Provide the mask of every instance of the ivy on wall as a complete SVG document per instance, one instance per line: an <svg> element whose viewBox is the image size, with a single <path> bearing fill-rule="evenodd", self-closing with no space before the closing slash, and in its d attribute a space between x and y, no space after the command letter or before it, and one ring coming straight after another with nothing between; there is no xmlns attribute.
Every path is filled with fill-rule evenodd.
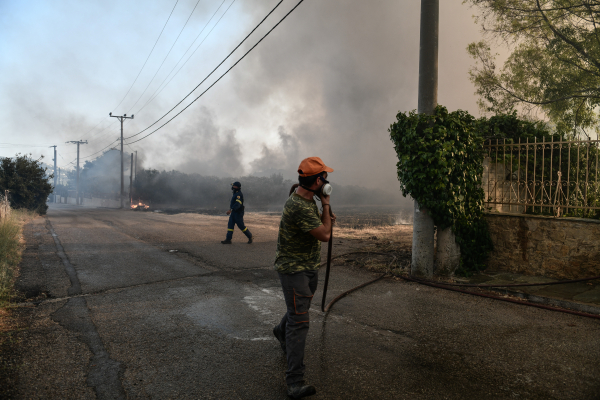
<svg viewBox="0 0 600 400"><path fill-rule="evenodd" d="M443 106L437 106L433 115L418 114L413 111L406 113L399 112L388 130L398 156L397 171L403 196L409 195L415 199L421 207L427 208L438 229L452 228L461 249L461 263L457 273L466 274L485 268L487 257L493 247L486 220L483 218L484 208L484 194L481 184L484 154L482 150L483 138L478 128L478 121L466 111L459 110L451 113Z"/></svg>

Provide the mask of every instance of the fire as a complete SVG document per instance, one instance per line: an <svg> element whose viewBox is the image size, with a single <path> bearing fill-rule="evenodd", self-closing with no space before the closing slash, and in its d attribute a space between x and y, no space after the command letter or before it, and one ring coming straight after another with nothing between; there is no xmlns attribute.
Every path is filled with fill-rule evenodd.
<svg viewBox="0 0 600 400"><path fill-rule="evenodd" d="M138 202L136 203L132 203L131 205L131 209L136 210L144 210L149 209L150 206L145 204L138 199Z"/></svg>

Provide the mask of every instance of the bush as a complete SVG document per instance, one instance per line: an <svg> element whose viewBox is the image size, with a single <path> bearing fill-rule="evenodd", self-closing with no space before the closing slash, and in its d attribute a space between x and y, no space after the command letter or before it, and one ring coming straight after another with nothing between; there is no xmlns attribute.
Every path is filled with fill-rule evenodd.
<svg viewBox="0 0 600 400"><path fill-rule="evenodd" d="M17 154L14 158L0 158L0 190L3 195L5 190L9 190L9 196L12 209L24 208L41 214L45 214L48 207L46 203L48 197L52 191L52 185L47 181L54 176L46 176L46 169L41 166L40 160L34 160L26 155Z"/></svg>
<svg viewBox="0 0 600 400"><path fill-rule="evenodd" d="M493 248L486 221L483 217L484 207L484 193L481 187L481 178L483 171L483 138L481 132L477 130L477 122L468 112L460 110L450 113L442 106L437 106L433 115L418 114L414 111L407 113L399 112L389 129L391 139L398 157L397 169L398 177L403 195L409 195L418 201L420 206L428 209L438 229L451 227L461 250L461 265L458 273L469 274L474 271L484 269L488 254Z"/></svg>

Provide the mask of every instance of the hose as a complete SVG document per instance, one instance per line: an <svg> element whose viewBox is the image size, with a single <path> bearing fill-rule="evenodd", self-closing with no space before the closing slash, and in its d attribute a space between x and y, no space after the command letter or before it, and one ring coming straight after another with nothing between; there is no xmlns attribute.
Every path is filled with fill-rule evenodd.
<svg viewBox="0 0 600 400"><path fill-rule="evenodd" d="M574 315L596 319L600 320L600 315L593 314L533 303L522 301L518 301L513 299L486 294L473 292L456 288L449 286L486 287L501 287L524 286L535 286L553 284L562 284L599 279L600 277L595 277L572 280L560 281L542 284L518 284L496 285L460 284L440 284L432 281L415 278L408 276L396 275L390 274L390 275L412 282L443 289L502 301L554 311L562 312ZM377 278L357 286L339 295L335 298L324 308L324 312L328 312L336 301L355 291L379 280L389 274L385 273ZM335 258L342 257L347 255L360 253L365 254L376 254L381 255L390 253L351 252L336 256Z"/></svg>
<svg viewBox="0 0 600 400"><path fill-rule="evenodd" d="M600 276L596 276L592 277L569 280L566 280L542 283L530 283L508 284L472 284L450 283L445 282L441 283L429 280L419 279L420 282L427 282L435 284L441 284L445 286L476 287L474 288L489 288L512 287L542 286L574 283L600 279ZM390 253L372 252L365 252L357 251L342 254L332 258L334 259L348 255L355 254L363 254L386 255L391 255ZM393 275L396 276L401 277L403 276ZM325 265L323 263L321 266Z"/></svg>
<svg viewBox="0 0 600 400"><path fill-rule="evenodd" d="M472 292L442 285L428 281L417 279L411 277L399 276L401 279L425 285L443 289L472 295L479 296L512 303L540 308L552 311L557 311L566 313L600 320L600 315L593 314L570 310L550 306L515 300L508 298L500 297L487 294Z"/></svg>

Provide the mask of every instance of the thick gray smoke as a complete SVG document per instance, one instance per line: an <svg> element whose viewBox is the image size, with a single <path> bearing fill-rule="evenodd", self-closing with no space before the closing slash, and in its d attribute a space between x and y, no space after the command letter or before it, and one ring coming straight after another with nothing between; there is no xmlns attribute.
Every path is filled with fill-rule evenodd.
<svg viewBox="0 0 600 400"><path fill-rule="evenodd" d="M229 135L227 150L206 142L215 148L210 154L210 164L222 166L221 175L245 173L266 176L278 171L287 178L294 179L297 166L302 158L317 155L336 170L331 176L334 182L371 187L387 188L397 193L396 158L387 130L398 111L406 111L416 108L418 71L419 19L420 2L357 1L329 0L324 2L306 1L232 72L227 85L216 90L230 90L227 100L235 99L233 112L218 101L208 106L227 128L212 127L213 137L225 138L227 129L235 129L240 135ZM451 109L468 108L475 114L473 88L468 82L467 70L470 61L463 50L477 29L470 19L470 10L457 2L451 6L442 4L440 67L440 102ZM250 132L242 117L239 124L229 124L231 114L246 116L252 113L274 120L277 125L267 132ZM264 14L265 2L256 0L244 3L244 10L256 20ZM191 160L186 163L186 172L214 171L212 167ZM278 11L271 21L277 21L296 2L287 2L288 7ZM205 124L199 122L195 134L204 138ZM461 37L461 30L447 31L456 23L467 33ZM261 141L261 136L271 138L269 142ZM190 137L187 131L177 137ZM260 37L267 29L263 29L255 37ZM459 38L454 44L451 37Z"/></svg>
<svg viewBox="0 0 600 400"><path fill-rule="evenodd" d="M190 173L194 172L212 176L235 175L242 174L244 170L241 161L241 152L235 129L229 129L218 126L214 121L214 117L206 106L201 106L186 123L178 132L171 143L172 148L168 155L177 157L180 163L175 163L175 169ZM173 164L175 160L171 160L171 164Z"/></svg>
<svg viewBox="0 0 600 400"><path fill-rule="evenodd" d="M332 183L385 189L397 194L396 157L387 131L397 112L416 109L417 97L420 1L305 0L285 21L218 84L180 116L152 136L126 148L144 158L144 168L226 177L231 176L280 174L292 180L301 158L319 156L336 171L331 176ZM59 167L75 159L75 146L62 144L67 140L88 139L90 144L82 146L82 157L102 149L119 136L119 124L106 114L136 113L136 118L125 123L125 137L146 128L191 90L278 1L248 0L235 2L208 40L165 91L140 112L133 105L165 56L196 1L180 1L154 54L127 98L118 109L113 109L132 82L174 3L147 6L146 2L121 3L111 0L104 6L58 2L56 8L38 2L39 13L33 14L13 3L3 9L15 22L7 20L4 30L19 39L1 64L8 73L0 78L4 92L0 97L6 113L1 132L13 132L33 144L59 144ZM464 48L481 37L471 19L472 11L459 0L443 0L440 5L439 102L452 110L460 108L478 114L474 89L467 78L471 62ZM203 0L147 95L153 92L220 3L220 0ZM286 0L231 60L236 59L297 3L293 0ZM44 35L24 35L27 29L42 30ZM96 25L88 26L91 14ZM101 131L108 123L101 116L114 125ZM30 49L27 53L17 52L21 48ZM111 8L123 11L116 16Z"/></svg>
<svg viewBox="0 0 600 400"><path fill-rule="evenodd" d="M269 176L273 174L279 174L287 176L293 176L301 160L301 155L299 151L299 141L297 137L287 133L284 127L280 126L278 129L279 141L277 147L272 148L264 144L259 158L257 158L249 164L253 174L260 176Z"/></svg>

